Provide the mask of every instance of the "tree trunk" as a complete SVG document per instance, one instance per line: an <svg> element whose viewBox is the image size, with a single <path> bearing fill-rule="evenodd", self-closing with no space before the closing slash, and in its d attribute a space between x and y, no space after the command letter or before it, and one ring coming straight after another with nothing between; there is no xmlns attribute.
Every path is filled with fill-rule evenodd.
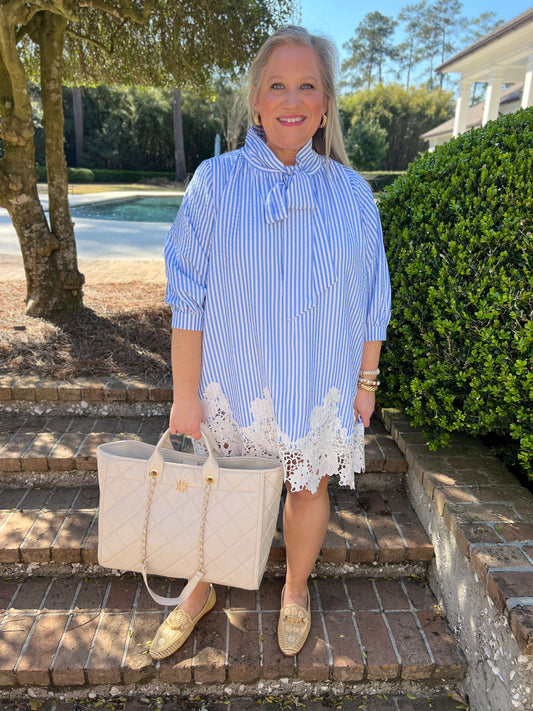
<svg viewBox="0 0 533 711"><path fill-rule="evenodd" d="M6 157L0 162L0 203L7 208L20 242L27 284L26 313L31 316L48 317L78 311L82 304L81 287L84 277L77 271L72 223L66 236L60 232L63 220L54 217L51 231L38 196L30 96L23 66L18 56L16 44L16 26L9 16L0 12L0 107L2 118L1 128ZM43 67L45 74L52 76L59 90L59 103L54 96L52 102L54 115L50 116L50 101L45 110L45 128L60 136L61 156L63 152L61 85L60 66L64 21L46 12L37 14L32 25L38 36L43 35L44 54L40 57L43 65L49 60L52 51L59 53L53 58L52 67ZM66 169L64 165L63 199L58 201L57 173L53 154L48 157L50 139L47 134L47 155L48 169L53 177L49 215L53 215L59 203L65 204L68 215ZM55 85L47 79L47 86L43 88L43 97ZM52 29L51 37L42 31L48 24Z"/></svg>
<svg viewBox="0 0 533 711"><path fill-rule="evenodd" d="M75 153L76 167L81 168L83 161L83 144L84 140L83 119L83 112L81 86L73 86L72 89L73 113L75 141Z"/></svg>
<svg viewBox="0 0 533 711"><path fill-rule="evenodd" d="M413 48L414 42L412 38L410 41L409 47L409 51L408 68L407 75L406 88L409 88L410 84L410 79L412 67L413 57Z"/></svg>
<svg viewBox="0 0 533 711"><path fill-rule="evenodd" d="M446 29L444 28L443 30L441 50L441 64L443 63L445 58L446 40ZM440 74L439 85L439 90L442 91L443 87L444 78L444 74L442 73Z"/></svg>
<svg viewBox="0 0 533 711"><path fill-rule="evenodd" d="M173 117L174 139L175 166L176 172L176 182L185 182L187 175L184 146L183 129L181 103L181 90L177 88L173 88Z"/></svg>
<svg viewBox="0 0 533 711"><path fill-rule="evenodd" d="M36 285L39 281L42 260L45 254L56 247L56 239L50 232L37 190L37 178L35 170L35 154L32 135L27 136L31 123L19 124L17 134L14 130L9 136L5 126L6 118L2 119L2 136L4 140L5 156L2 162L2 196L1 203L8 211L19 240L26 277L26 292L27 314L32 315L40 315L34 308L34 301L32 297L36 290ZM20 141L13 143L18 134Z"/></svg>
<svg viewBox="0 0 533 711"><path fill-rule="evenodd" d="M38 35L41 54L41 85L48 184L50 229L54 239L53 247L44 254L28 305L28 312L32 311L32 315L50 316L62 313L75 313L82 307L82 286L85 278L78 270L75 238L68 200L68 179L64 148L62 93L61 89L63 44L67 20L55 14L45 12L39 14L40 24Z"/></svg>

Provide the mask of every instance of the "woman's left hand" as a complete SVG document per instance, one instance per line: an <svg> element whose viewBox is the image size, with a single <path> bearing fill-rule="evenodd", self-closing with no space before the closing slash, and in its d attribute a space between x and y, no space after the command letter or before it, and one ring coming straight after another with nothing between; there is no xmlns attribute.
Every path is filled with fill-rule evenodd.
<svg viewBox="0 0 533 711"><path fill-rule="evenodd" d="M354 401L354 414L357 422L359 415L365 427L370 426L370 420L375 408L375 391L369 391L358 388Z"/></svg>

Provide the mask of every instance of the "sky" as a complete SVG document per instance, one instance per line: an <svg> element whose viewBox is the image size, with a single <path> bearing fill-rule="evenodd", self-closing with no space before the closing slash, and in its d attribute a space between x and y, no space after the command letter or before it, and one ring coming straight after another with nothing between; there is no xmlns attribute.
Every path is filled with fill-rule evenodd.
<svg viewBox="0 0 533 711"><path fill-rule="evenodd" d="M394 1L390 0L375 0L371 3L364 3L357 0L300 0L301 10L301 24L310 31L329 36L337 45L342 59L344 55L341 46L354 35L355 28L369 12L377 11L386 16L396 18L402 8L415 0ZM463 12L465 16L472 17L478 16L484 12L495 12L498 19L509 21L532 7L531 0L480 0L464 0L463 5Z"/></svg>

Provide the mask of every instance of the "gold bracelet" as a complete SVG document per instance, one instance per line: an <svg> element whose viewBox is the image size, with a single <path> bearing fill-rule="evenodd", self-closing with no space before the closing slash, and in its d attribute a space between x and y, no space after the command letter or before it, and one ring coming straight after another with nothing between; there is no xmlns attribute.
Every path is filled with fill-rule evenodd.
<svg viewBox="0 0 533 711"><path fill-rule="evenodd" d="M357 387L366 391L373 392L377 391L378 387L378 385L377 384L371 385L358 381L357 386Z"/></svg>
<svg viewBox="0 0 533 711"><path fill-rule="evenodd" d="M370 376L375 375L375 376L379 375L381 369L377 368L376 369L370 370L365 370L361 369L358 374L361 376Z"/></svg>

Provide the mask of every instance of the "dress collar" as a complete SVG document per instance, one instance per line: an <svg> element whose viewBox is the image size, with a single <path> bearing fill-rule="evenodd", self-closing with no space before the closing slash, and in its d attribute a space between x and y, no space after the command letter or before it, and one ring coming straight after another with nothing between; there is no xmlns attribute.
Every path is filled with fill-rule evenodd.
<svg viewBox="0 0 533 711"><path fill-rule="evenodd" d="M296 161L294 166L287 166L279 160L275 154L267 145L265 141L265 133L263 129L253 126L249 129L246 139L245 145L242 150L245 157L253 166L261 170L278 173L293 174L295 170L299 169L310 175L317 172L322 165L325 158L314 151L311 140L300 149L296 156Z"/></svg>

